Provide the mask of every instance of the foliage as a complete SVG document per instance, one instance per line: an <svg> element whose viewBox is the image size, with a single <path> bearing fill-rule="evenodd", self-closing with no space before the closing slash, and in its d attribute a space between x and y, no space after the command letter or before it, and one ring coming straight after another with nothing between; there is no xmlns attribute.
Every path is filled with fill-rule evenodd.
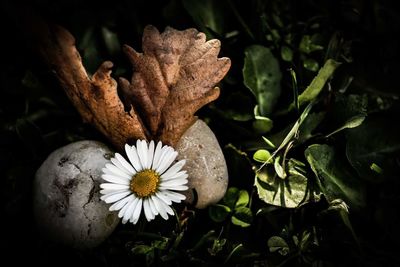
<svg viewBox="0 0 400 267"><path fill-rule="evenodd" d="M199 111L197 115L206 121L215 133L224 151L230 174L229 188L223 200L202 211L190 207L176 206L176 218L165 222L161 218L149 223L141 220L138 226L122 225L99 247L89 251L79 251L50 243L36 230L31 212L31 184L36 170L51 151L73 141L91 139L106 142L100 134L83 123L52 75L30 50L29 33L18 28L23 9L10 2L2 5L6 11L1 20L7 38L1 79L0 136L2 179L1 196L5 231L1 243L6 253L14 251L32 254L31 261L45 265L69 266L76 263L103 266L185 266L191 264L198 266L340 266L395 266L400 264L395 245L399 238L399 193L400 145L398 127L399 96L397 76L399 69L399 41L395 38L400 30L397 11L390 1L264 1L212 0L120 1L102 5L79 1L59 1L57 5L48 0L35 1L25 8L65 27L73 33L87 69L93 74L100 62L108 59L116 63L112 75L128 77L131 72L130 65L122 54L121 45L126 43L138 50L144 25L152 24L161 29L168 25L178 29L194 27L206 33L208 39L217 38L222 42L221 56L232 58L232 68L220 84L221 96L217 101Z"/></svg>

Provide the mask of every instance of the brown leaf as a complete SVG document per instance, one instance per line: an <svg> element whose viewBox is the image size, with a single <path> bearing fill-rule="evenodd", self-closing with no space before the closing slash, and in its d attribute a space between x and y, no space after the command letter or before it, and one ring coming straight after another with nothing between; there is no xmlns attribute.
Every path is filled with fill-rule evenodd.
<svg viewBox="0 0 400 267"><path fill-rule="evenodd" d="M81 115L84 121L94 125L102 133L118 148L122 148L129 139L145 139L147 135L146 130L142 124L133 107L127 112L124 111L124 107L117 94L117 83L110 75L113 64L109 61L104 62L95 73L92 78L89 78L82 64L81 58L75 46L75 40L71 34L61 27L56 26L47 29L45 41L42 44L41 51L48 64L53 68L57 77L68 96Z"/></svg>
<svg viewBox="0 0 400 267"><path fill-rule="evenodd" d="M124 50L131 62L135 71L129 84L128 80L120 79L120 83L123 90L129 96L142 115L141 116L155 138L167 143L174 145L195 120L194 113L203 106L216 99L219 95L219 89L214 87L225 75L230 67L230 58L217 58L220 48L220 43L217 39L206 42L205 34L193 29L178 31L169 27L161 34L152 26L147 26L144 30L142 44L143 54L137 52L129 46L125 46Z"/></svg>
<svg viewBox="0 0 400 267"><path fill-rule="evenodd" d="M182 135L196 119L194 115L196 111L219 96L219 88L214 87L225 75L230 67L230 58L217 58L220 48L220 42L216 40L207 41L204 34L194 29L179 31L168 27L161 35L154 26L147 26L144 30L142 45L143 53L139 53L125 44L124 50L133 66L133 74L130 81L123 78L119 79L120 88L124 96L125 108L117 93L117 83L110 75L113 64L108 61L104 62L90 79L87 74L75 45L75 41L71 34L63 28L57 27L43 27L41 34L40 52L45 60L55 72L63 88L81 115L84 121L92 124L108 138L117 148L122 149L124 145L132 139L146 139L161 140L165 143L175 145Z"/></svg>

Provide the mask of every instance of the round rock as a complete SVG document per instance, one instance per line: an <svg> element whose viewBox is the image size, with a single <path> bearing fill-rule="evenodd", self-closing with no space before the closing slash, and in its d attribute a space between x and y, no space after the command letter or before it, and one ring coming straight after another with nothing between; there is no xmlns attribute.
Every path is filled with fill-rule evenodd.
<svg viewBox="0 0 400 267"><path fill-rule="evenodd" d="M34 212L39 230L53 240L77 248L91 248L100 244L113 232L119 221L118 217L116 212L109 212L107 204L100 200L99 186L102 181L101 177L102 169L114 153L102 143L94 141L79 141L55 150L43 163L36 173L34 184Z"/></svg>
<svg viewBox="0 0 400 267"><path fill-rule="evenodd" d="M178 160L186 159L186 163L184 169L189 173L188 182L189 189L186 193L186 202L194 204L196 208L204 208L211 204L217 203L225 194L228 184L228 172L226 162L223 154L215 135L203 120L197 120L184 134L176 146L178 153Z"/></svg>

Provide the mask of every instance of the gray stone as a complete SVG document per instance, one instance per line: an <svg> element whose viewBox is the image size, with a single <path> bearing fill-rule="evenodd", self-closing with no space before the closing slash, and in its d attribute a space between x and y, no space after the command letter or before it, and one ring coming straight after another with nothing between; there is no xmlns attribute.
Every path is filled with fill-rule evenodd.
<svg viewBox="0 0 400 267"><path fill-rule="evenodd" d="M78 248L89 248L97 246L102 242L113 232L119 221L117 213L108 211L108 205L100 200L99 186L102 181L101 176L101 170L113 155L112 151L103 144L95 141L80 141L65 146L56 150L46 159L38 170L34 182L34 214L40 231L55 241Z"/></svg>
<svg viewBox="0 0 400 267"><path fill-rule="evenodd" d="M217 140L214 134L204 121L198 119L184 134L176 146L178 153L178 159L186 159L186 164L184 168L189 174L188 180L189 190L185 193L187 198L185 202L194 203L196 208L204 208L211 204L217 203L225 194L228 184L228 174L226 162L224 156ZM196 199L192 189L197 193L197 202L195 203Z"/></svg>

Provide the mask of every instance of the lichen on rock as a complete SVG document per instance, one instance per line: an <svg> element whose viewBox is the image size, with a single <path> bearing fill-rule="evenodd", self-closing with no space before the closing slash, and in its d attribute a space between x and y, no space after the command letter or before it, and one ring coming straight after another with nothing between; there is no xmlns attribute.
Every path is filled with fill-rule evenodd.
<svg viewBox="0 0 400 267"><path fill-rule="evenodd" d="M209 205L217 203L225 194L228 184L228 172L226 162L218 141L214 134L204 121L198 119L183 135L176 146L178 153L178 160L182 159L186 159L186 163L185 168L189 174L188 181L189 189L186 193L187 198L186 202L194 204L196 208L204 208Z"/></svg>
<svg viewBox="0 0 400 267"><path fill-rule="evenodd" d="M78 248L89 248L97 246L109 236L118 224L119 220L116 213L108 211L108 205L99 199L99 186L102 181L101 176L101 169L109 160L113 153L109 148L100 142L92 141L79 141L55 150L43 163L36 173L33 190L34 194L34 212L39 230L54 241Z"/></svg>

